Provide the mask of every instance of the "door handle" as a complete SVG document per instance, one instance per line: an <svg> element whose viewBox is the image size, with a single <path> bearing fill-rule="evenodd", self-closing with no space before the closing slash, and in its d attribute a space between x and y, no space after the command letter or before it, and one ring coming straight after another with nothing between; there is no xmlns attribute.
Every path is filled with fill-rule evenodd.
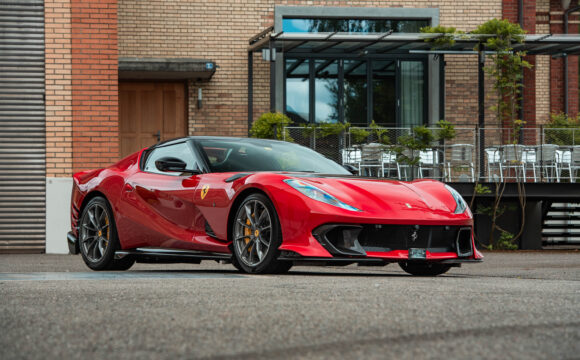
<svg viewBox="0 0 580 360"><path fill-rule="evenodd" d="M157 142L159 142L161 138L161 135L159 130L158 129L157 133L153 134L153 136L155 136L157 140Z"/></svg>

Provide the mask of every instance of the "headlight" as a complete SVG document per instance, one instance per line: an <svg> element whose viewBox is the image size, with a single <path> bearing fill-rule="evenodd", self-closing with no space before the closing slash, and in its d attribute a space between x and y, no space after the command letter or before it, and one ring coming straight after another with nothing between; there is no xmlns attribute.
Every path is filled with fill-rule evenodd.
<svg viewBox="0 0 580 360"><path fill-rule="evenodd" d="M455 214L461 214L465 212L467 208L467 204L461 195L453 188L448 185L445 185L445 187L451 194L455 200L456 204L456 207L454 211Z"/></svg>
<svg viewBox="0 0 580 360"><path fill-rule="evenodd" d="M299 180L295 179L285 179L284 182L300 192L311 199L315 200L331 205L344 209L352 211L362 211L354 207L345 203L321 189L315 186L304 181Z"/></svg>

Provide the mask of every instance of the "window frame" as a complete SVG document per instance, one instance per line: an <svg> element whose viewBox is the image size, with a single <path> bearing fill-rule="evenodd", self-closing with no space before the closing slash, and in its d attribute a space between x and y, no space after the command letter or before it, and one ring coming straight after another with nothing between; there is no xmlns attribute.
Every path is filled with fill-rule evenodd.
<svg viewBox="0 0 580 360"><path fill-rule="evenodd" d="M199 170L203 173L207 173L207 165L204 160L201 158L199 153L193 144L191 139L183 139L183 140L172 142L165 144L161 144L153 146L145 150L142 156L139 166L141 171L150 174L163 175L175 177L186 176L191 176L191 173L185 172L184 173L160 172L147 171L145 168L147 162L151 156L157 150L170 147L175 146L182 144L186 144L193 159L197 163Z"/></svg>
<svg viewBox="0 0 580 360"><path fill-rule="evenodd" d="M339 95L339 117L338 122L343 123L345 122L343 105L344 101L343 90L344 83L343 64L344 60L367 60L366 70L367 78L367 113L366 117L367 125L371 125L373 114L372 61L395 61L396 65L396 80L395 84L396 98L396 127L401 127L401 61L417 61L423 63L423 124L428 124L429 101L428 97L429 85L428 62L428 56L421 54L396 54L392 55L376 54L367 54L364 58L358 55L344 54L337 56L333 54L293 54L284 57L283 68L283 112L287 115L287 87L286 64L287 59L301 59L308 60L310 68L309 79L310 88L308 97L309 99L309 115L308 124L316 124L315 103L316 98L315 89L315 61L319 59L332 59L339 62L339 73L338 77Z"/></svg>

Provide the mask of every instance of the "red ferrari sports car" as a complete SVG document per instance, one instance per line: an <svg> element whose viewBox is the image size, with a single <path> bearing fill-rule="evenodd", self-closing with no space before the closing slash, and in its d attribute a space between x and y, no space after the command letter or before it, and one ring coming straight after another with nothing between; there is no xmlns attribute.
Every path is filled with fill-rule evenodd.
<svg viewBox="0 0 580 360"><path fill-rule="evenodd" d="M157 144L127 157L107 168L75 173L71 204L72 229L67 237L71 253L80 255L92 270L126 270L136 262L199 262L207 259L230 262L241 271L252 273L282 273L299 263L385 265L396 261L409 274L428 276L438 275L465 262L479 262L483 258L474 246L472 214L463 198L452 188L438 181L422 180L407 182L355 177L340 165L307 148L287 142L244 138L209 137L186 137Z"/></svg>

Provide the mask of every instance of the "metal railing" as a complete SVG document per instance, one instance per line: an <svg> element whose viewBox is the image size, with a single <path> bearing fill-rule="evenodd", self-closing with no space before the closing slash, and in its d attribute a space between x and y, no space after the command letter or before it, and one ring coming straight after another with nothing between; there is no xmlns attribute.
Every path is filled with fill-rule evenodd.
<svg viewBox="0 0 580 360"><path fill-rule="evenodd" d="M516 131L512 128L503 128L467 126L454 127L455 135L452 139L438 139L440 128L429 128L435 139L424 148L417 151L405 146L404 141L414 134L411 128L351 127L350 131L334 132L318 127L285 127L284 132L284 140L289 141L306 146L341 164L349 164L358 169L360 175L365 176L397 178L403 180L410 180L420 178L430 178L450 182L500 181L545 182L575 182L580 172L580 130L572 128L526 128Z"/></svg>

